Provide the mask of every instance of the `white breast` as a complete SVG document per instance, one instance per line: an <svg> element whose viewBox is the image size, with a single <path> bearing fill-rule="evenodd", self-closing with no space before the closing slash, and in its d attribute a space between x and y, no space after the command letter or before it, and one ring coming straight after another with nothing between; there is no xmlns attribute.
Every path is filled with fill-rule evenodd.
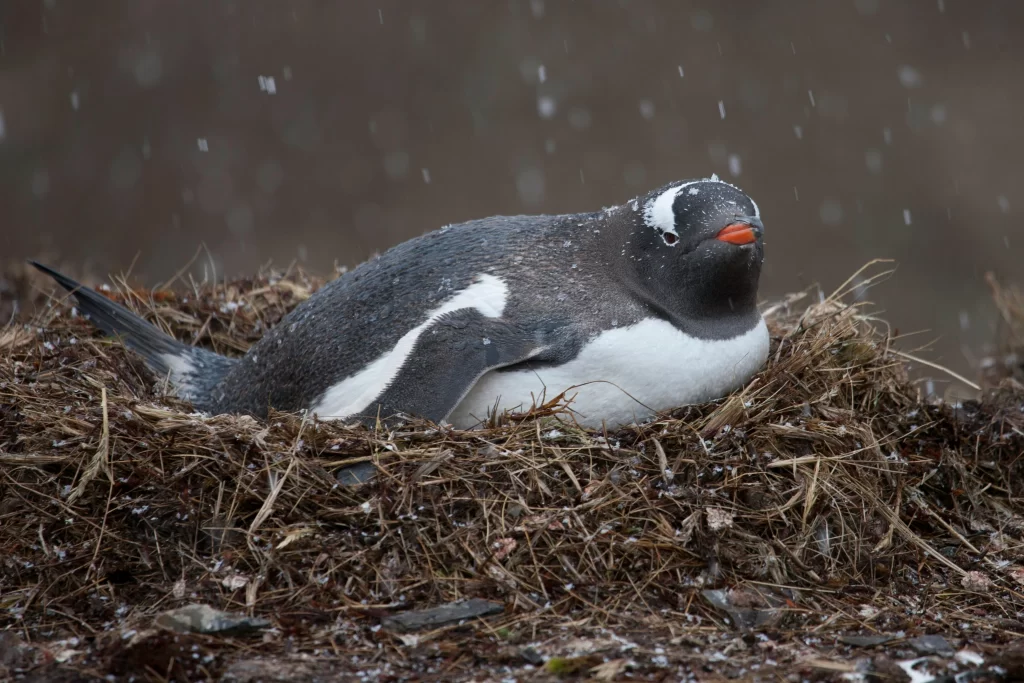
<svg viewBox="0 0 1024 683"><path fill-rule="evenodd" d="M606 331L591 340L572 361L560 366L512 372L489 372L482 377L447 420L458 428L470 428L486 418L497 404L498 411L528 409L535 401L550 400L563 391L575 386L566 396L576 396L571 406L580 424L589 428L600 428L603 422L610 428L649 418L655 413L721 397L746 383L766 361L769 349L769 335L763 319L750 331L727 340L704 340L687 335L666 321L650 318L630 326Z"/></svg>

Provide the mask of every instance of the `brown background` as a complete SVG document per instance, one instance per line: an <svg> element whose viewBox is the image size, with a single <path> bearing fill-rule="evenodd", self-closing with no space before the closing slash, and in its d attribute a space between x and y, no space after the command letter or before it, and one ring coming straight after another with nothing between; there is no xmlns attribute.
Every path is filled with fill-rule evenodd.
<svg viewBox="0 0 1024 683"><path fill-rule="evenodd" d="M1024 280L1024 234L1021 230L1024 78L1024 3L1019 0L576 0L374 0L4 0L0 10L0 250L10 259L39 255L101 275L129 268L150 285L180 269L205 242L221 275L250 272L269 259L326 273L334 263L352 265L404 239L449 223L492 214L583 211L621 202L669 180L717 173L746 189L760 204L768 232L763 296L772 297L819 281L829 291L872 257L897 258L898 276L869 294L899 331L928 330L906 342L937 340L931 358L971 374L971 356L992 334L994 315L982 277L989 268L1007 280ZM275 94L260 89L260 76L274 78Z"/></svg>

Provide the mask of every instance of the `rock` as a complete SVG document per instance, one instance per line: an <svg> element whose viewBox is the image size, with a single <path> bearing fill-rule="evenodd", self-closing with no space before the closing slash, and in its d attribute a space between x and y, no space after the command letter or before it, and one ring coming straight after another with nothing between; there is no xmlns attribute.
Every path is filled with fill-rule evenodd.
<svg viewBox="0 0 1024 683"><path fill-rule="evenodd" d="M739 588L726 590L720 589L702 591L703 597L712 605L730 616L735 626L741 630L752 630L765 627L778 621L782 614L775 603L782 604L775 597L763 592Z"/></svg>
<svg viewBox="0 0 1024 683"><path fill-rule="evenodd" d="M876 635L842 635L837 638L841 643L855 647L873 647L894 640L895 636L880 634Z"/></svg>
<svg viewBox="0 0 1024 683"><path fill-rule="evenodd" d="M336 474L337 481L344 486L357 486L369 482L375 477L376 469L372 462L363 462L342 468Z"/></svg>
<svg viewBox="0 0 1024 683"><path fill-rule="evenodd" d="M991 588L992 582L985 574L979 571L969 571L961 578L961 584L965 589L980 592L986 592Z"/></svg>
<svg viewBox="0 0 1024 683"><path fill-rule="evenodd" d="M332 667L330 663L270 657L268 658L240 660L230 665L220 679L226 683L270 683L287 681L338 680L332 677Z"/></svg>
<svg viewBox="0 0 1024 683"><path fill-rule="evenodd" d="M253 632L270 626L270 621L260 618L224 612L205 604L194 604L164 612L157 616L154 622L157 627L181 633L192 633L234 635Z"/></svg>
<svg viewBox="0 0 1024 683"><path fill-rule="evenodd" d="M504 604L480 599L471 599L463 601L451 603L428 609L410 611L383 619L381 625L390 630L411 630L438 626L467 619L500 613L504 611Z"/></svg>
<svg viewBox="0 0 1024 683"><path fill-rule="evenodd" d="M952 657L955 653L955 648L943 637L939 635L922 635L909 640L908 643L918 654L929 655L933 654L946 657Z"/></svg>

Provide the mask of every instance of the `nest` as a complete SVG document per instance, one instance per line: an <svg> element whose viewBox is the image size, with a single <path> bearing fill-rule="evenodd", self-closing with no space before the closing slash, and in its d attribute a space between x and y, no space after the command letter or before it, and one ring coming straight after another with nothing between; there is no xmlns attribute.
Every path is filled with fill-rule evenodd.
<svg viewBox="0 0 1024 683"><path fill-rule="evenodd" d="M473 638L540 638L567 626L596 633L622 629L696 637L748 627L778 633L931 632L946 624L980 642L996 643L1024 633L1024 523L1019 502L1024 496L1024 392L1011 378L978 400L952 405L924 402L880 323L842 289L829 297L794 295L765 310L773 338L769 364L747 386L726 398L613 432L587 433L571 419L571 393L473 432L414 422L389 431L321 422L303 415L273 413L268 420L196 414L117 341L102 337L65 302L55 300L29 321L0 328L0 628L14 628L31 640L88 643L70 659L98 671L119 671L127 642L161 611L196 602L271 619L275 631L256 646L219 643L206 673L222 671L252 646L265 655L292 651L373 655L388 638L373 626L389 614L470 597L500 601L507 611ZM106 293L186 342L237 355L322 283L299 271L225 283L140 291L121 281ZM377 467L370 482L347 486L337 476L350 466L369 461Z"/></svg>

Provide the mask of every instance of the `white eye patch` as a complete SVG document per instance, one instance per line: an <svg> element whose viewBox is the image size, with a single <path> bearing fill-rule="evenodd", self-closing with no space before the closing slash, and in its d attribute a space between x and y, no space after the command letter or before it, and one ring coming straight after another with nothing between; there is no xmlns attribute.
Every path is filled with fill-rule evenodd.
<svg viewBox="0 0 1024 683"><path fill-rule="evenodd" d="M678 194L686 185L680 185L666 190L645 205L644 217L646 225L655 229L660 233L664 242L670 246L674 246L678 241L678 235L675 224L674 202Z"/></svg>

